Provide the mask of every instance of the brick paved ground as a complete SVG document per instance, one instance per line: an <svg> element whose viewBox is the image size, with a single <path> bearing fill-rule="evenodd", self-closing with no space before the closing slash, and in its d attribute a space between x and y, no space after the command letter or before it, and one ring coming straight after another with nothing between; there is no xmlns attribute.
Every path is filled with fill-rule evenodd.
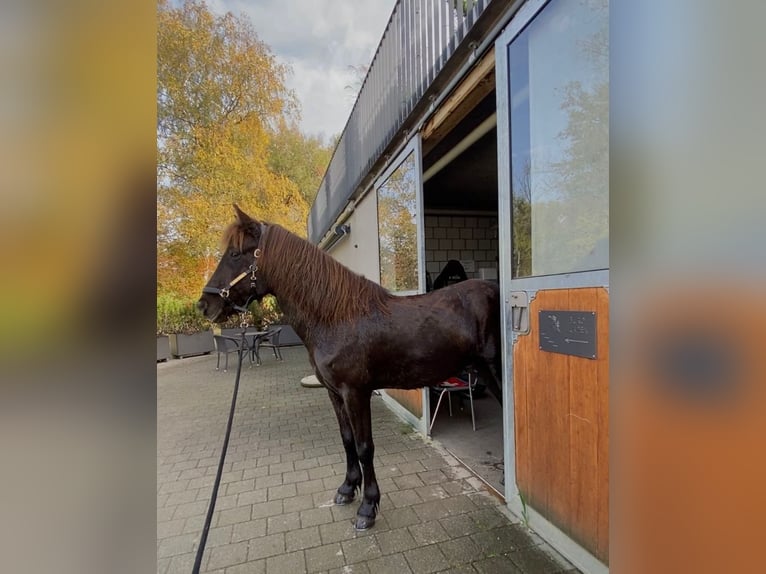
<svg viewBox="0 0 766 574"><path fill-rule="evenodd" d="M202 571L230 574L362 573L366 574L489 573L541 573L577 571L522 525L513 523L498 500L484 492L479 481L437 445L424 440L388 410L379 398L373 398L373 422L377 471L382 497L377 523L368 532L355 532L351 523L358 504L334 506L331 500L346 471L337 424L325 390L301 388L299 380L311 372L304 348L284 349L284 363L265 355L263 367L244 367L236 413L216 508L202 564ZM158 469L157 530L158 574L190 573L214 481L227 418L236 366L227 373L216 372L214 355L158 364Z"/></svg>

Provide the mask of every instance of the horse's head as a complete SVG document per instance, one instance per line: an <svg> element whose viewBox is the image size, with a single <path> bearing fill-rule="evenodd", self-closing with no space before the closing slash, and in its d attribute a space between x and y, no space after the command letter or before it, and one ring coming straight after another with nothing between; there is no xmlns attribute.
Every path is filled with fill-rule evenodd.
<svg viewBox="0 0 766 574"><path fill-rule="evenodd" d="M260 300L270 291L258 272L261 240L266 226L245 214L235 203L234 208L238 219L228 227L224 235L224 253L215 271L207 284L203 289L202 295L197 304L200 311L211 321L222 322L235 313L242 312L251 300Z"/></svg>

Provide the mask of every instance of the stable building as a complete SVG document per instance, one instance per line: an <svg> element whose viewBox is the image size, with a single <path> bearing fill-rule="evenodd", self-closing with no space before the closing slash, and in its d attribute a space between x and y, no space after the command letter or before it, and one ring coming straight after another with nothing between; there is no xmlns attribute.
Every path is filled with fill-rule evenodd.
<svg viewBox="0 0 766 574"><path fill-rule="evenodd" d="M383 391L384 400L400 416L441 443L505 500L508 507L584 572L605 572L609 563L609 216L609 45L608 0L398 0L309 214L308 238L351 269L401 295L427 292L449 261L458 261L466 276L498 281L502 292L503 358L503 407L492 396L452 397L452 417L443 404L434 418L437 396L431 389ZM477 429L471 425L471 405Z"/></svg>

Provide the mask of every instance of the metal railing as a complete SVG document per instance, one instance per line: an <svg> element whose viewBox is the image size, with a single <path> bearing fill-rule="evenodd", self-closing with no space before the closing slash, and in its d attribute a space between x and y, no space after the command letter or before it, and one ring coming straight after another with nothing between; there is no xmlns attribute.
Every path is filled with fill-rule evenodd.
<svg viewBox="0 0 766 574"><path fill-rule="evenodd" d="M318 191L309 215L308 226L309 239L316 244L342 211L348 200L383 153L471 29L492 0L399 0L394 8L351 113Z"/></svg>

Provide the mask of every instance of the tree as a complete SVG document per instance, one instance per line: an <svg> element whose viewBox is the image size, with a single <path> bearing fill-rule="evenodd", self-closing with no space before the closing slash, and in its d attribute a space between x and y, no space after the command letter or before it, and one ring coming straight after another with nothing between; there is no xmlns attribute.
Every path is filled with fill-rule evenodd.
<svg viewBox="0 0 766 574"><path fill-rule="evenodd" d="M231 219L231 203L236 202L257 217L280 224L303 236L309 203L299 184L291 179L287 169L274 170L269 160L274 134L282 127L294 123L298 113L296 98L285 86L286 67L277 63L268 46L261 42L248 20L230 14L214 16L201 0L187 0L176 9L165 0L159 0L158 27L158 289L194 297L213 269L222 226Z"/></svg>
<svg viewBox="0 0 766 574"><path fill-rule="evenodd" d="M269 147L269 164L272 171L288 179L296 184L301 195L308 205L312 204L321 181L331 158L334 146L330 144L326 144L320 137L304 135L295 125L288 125L283 122L279 129L272 137Z"/></svg>

